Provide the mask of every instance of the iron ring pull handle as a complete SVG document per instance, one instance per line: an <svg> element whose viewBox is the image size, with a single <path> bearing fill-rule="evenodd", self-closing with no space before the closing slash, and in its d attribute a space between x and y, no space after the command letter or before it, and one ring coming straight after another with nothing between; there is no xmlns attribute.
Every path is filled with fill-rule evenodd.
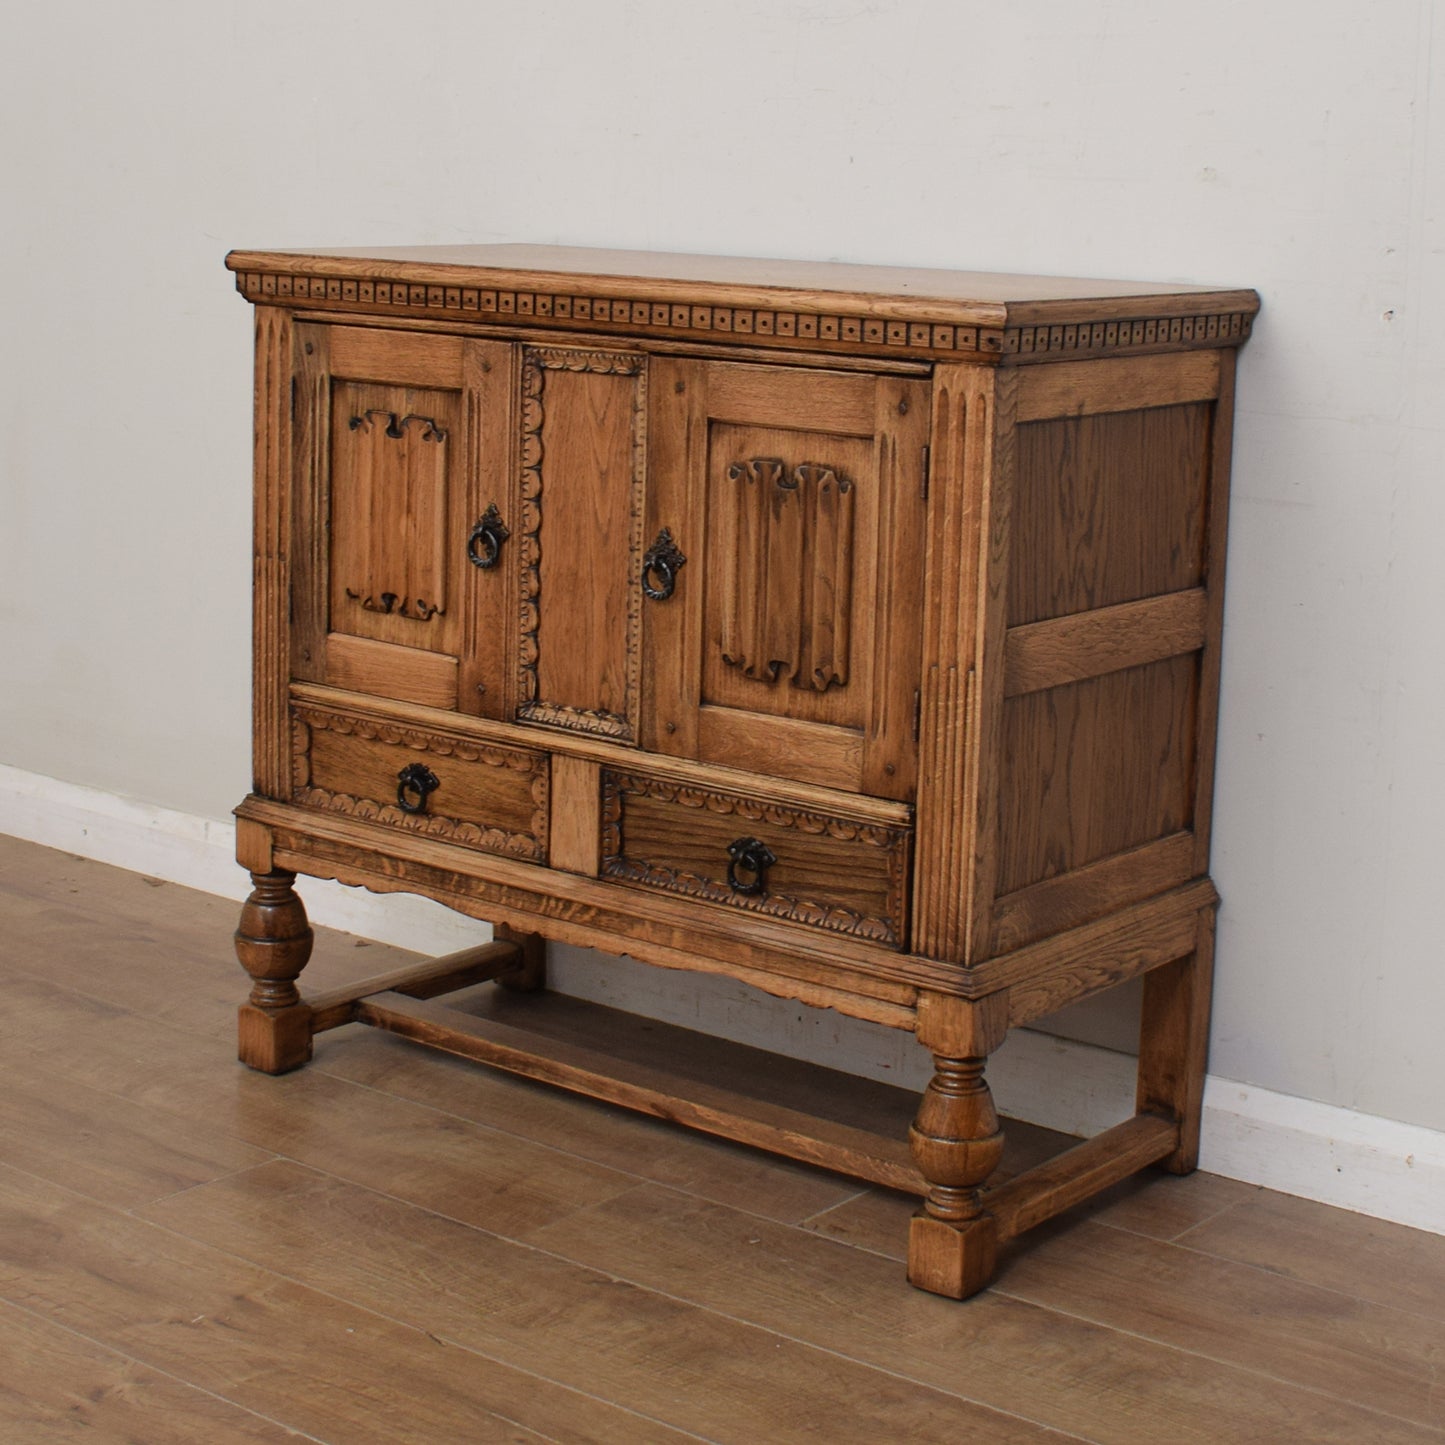
<svg viewBox="0 0 1445 1445"><path fill-rule="evenodd" d="M511 536L493 502L470 532L467 543L467 555L472 564L483 570L489 570L497 565L503 543Z"/></svg>
<svg viewBox="0 0 1445 1445"><path fill-rule="evenodd" d="M654 601L665 601L673 595L677 573L687 561L668 528L663 528L643 559L641 574L641 587L645 596Z"/></svg>
<svg viewBox="0 0 1445 1445"><path fill-rule="evenodd" d="M407 814L418 815L426 812L429 795L440 786L439 780L433 772L422 763L414 762L403 767L398 773L397 802L400 809Z"/></svg>
<svg viewBox="0 0 1445 1445"><path fill-rule="evenodd" d="M748 896L756 896L767 892L767 870L778 861L776 856L764 842L752 837L744 837L736 840L728 846L729 861L727 871L727 881L735 892Z"/></svg>

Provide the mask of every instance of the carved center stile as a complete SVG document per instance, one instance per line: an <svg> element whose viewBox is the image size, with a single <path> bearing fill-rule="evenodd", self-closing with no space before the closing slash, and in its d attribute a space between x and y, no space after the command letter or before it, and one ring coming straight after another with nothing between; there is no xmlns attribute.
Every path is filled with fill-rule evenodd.
<svg viewBox="0 0 1445 1445"><path fill-rule="evenodd" d="M722 652L724 661L753 680L823 691L848 682L853 576L854 482L829 465L811 462L789 465L779 458L757 457L728 466L733 532L736 541L734 589L723 619Z"/></svg>

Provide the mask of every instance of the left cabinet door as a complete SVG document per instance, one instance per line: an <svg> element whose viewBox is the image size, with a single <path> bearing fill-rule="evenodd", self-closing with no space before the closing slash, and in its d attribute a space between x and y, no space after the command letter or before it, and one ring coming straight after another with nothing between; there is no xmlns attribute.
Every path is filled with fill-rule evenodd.
<svg viewBox="0 0 1445 1445"><path fill-rule="evenodd" d="M505 343L376 328L299 324L294 331L295 548L292 556L293 677L393 699L496 718L507 716L515 583L509 539L514 510L508 439L512 436L513 349Z"/></svg>

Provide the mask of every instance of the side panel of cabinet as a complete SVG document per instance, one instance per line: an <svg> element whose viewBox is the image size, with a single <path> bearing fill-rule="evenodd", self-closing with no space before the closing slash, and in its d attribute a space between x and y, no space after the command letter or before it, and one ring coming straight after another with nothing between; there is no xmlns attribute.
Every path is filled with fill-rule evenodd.
<svg viewBox="0 0 1445 1445"><path fill-rule="evenodd" d="M1206 871L1228 475L1233 353L1196 352L1033 368L1019 379L1007 577L1001 592L1003 682L997 707L996 808L986 820L989 864L980 908L979 951L1002 953L1185 883Z"/></svg>
<svg viewBox="0 0 1445 1445"><path fill-rule="evenodd" d="M510 474L512 351L506 344L362 328L301 325L296 328L295 449L297 488L293 676L363 692L493 717L507 715L510 678L508 558L500 539L511 507ZM486 540L473 535L485 516L499 529Z"/></svg>
<svg viewBox="0 0 1445 1445"><path fill-rule="evenodd" d="M790 370L741 364L662 360L653 363L652 467L647 536L670 532L680 554L674 595L650 602L647 614L648 704L646 745L653 750L886 797L911 798L916 776L914 705L919 672L923 487L929 411L928 384L907 378Z"/></svg>
<svg viewBox="0 0 1445 1445"><path fill-rule="evenodd" d="M521 490L518 547L520 623L517 718L625 742L637 741L640 688L640 565L646 429L647 361L640 353L527 346L521 355Z"/></svg>

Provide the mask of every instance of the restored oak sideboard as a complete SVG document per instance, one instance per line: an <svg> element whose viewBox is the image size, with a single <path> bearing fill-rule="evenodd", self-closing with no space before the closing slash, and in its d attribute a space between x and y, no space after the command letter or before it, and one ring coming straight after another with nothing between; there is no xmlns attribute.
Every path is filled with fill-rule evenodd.
<svg viewBox="0 0 1445 1445"><path fill-rule="evenodd" d="M238 810L238 857L255 879L235 941L254 986L240 1016L240 1058L272 1074L306 1063L315 1033L354 1021L922 1196L908 1245L911 1281L962 1298L988 1283L998 1244L1146 1165L1194 1169L1205 1063L1215 902L1208 861L1234 365L1259 303L1253 291L517 246L234 254L226 262L256 312L254 790ZM935 1065L907 1140L553 1039L444 1000L487 979L523 992L544 983L544 938L730 976L777 996L914 1031ZM1137 1114L1109 1131L1002 1184L991 1184L1003 1141L983 1070L1009 1029L1144 975ZM496 926L494 942L348 989L303 998L295 985L312 947L296 873L424 895Z"/></svg>

